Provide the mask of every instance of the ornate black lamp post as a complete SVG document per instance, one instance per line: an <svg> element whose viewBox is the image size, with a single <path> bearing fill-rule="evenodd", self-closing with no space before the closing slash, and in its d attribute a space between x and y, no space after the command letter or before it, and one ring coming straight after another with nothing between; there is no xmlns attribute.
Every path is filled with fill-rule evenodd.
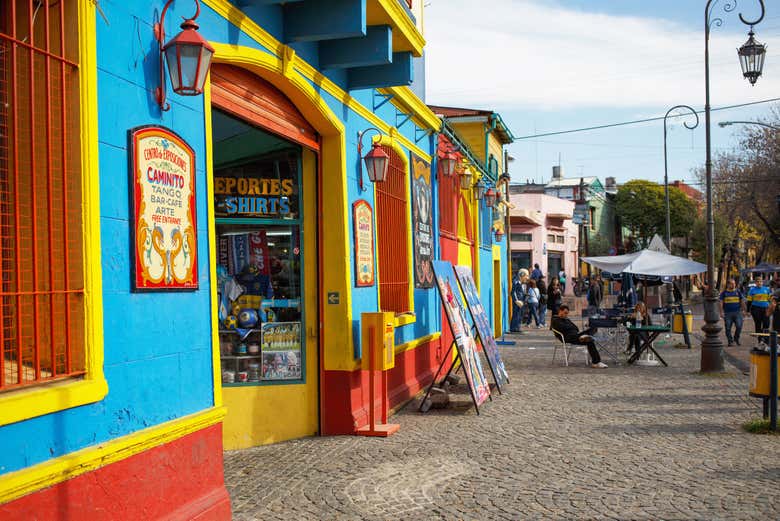
<svg viewBox="0 0 780 521"><path fill-rule="evenodd" d="M668 110L664 118L664 160L665 170L664 181L665 193L666 215L666 245L671 253L671 233L670 229L671 225L670 214L670 204L668 180L668 168L667 145L667 120L672 113L679 109L685 109L695 116L695 122L692 126L685 122L684 125L687 129L692 130L698 126L699 122L699 118L697 112L691 107L687 105L676 105Z"/></svg>
<svg viewBox="0 0 780 521"><path fill-rule="evenodd" d="M715 372L723 370L723 345L720 335L721 328L717 308L717 296L714 285L714 223L712 197L711 123L709 57L709 39L712 26L722 26L723 19L710 17L719 0L709 0L705 7L705 116L706 138L706 199L707 233L707 281L704 311L705 324L702 329L706 335L702 343L701 372ZM763 0L758 0L761 10L760 16L755 20L747 20L739 13L740 22L750 26L749 39L738 51L744 77L754 84L762 73L766 48L754 39L753 26L761 22L766 14ZM731 0L723 5L724 12L730 13L736 9L736 0Z"/></svg>

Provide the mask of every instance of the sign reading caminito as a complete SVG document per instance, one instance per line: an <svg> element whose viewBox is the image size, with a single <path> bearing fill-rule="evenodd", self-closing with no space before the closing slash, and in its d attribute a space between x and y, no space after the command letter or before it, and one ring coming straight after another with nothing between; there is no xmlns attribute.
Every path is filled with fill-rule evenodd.
<svg viewBox="0 0 780 521"><path fill-rule="evenodd" d="M132 129L129 134L131 157L131 191L133 215L132 228L133 264L132 287L133 291L178 290L193 290L198 288L195 188L195 156L192 148L171 130L154 125Z"/></svg>

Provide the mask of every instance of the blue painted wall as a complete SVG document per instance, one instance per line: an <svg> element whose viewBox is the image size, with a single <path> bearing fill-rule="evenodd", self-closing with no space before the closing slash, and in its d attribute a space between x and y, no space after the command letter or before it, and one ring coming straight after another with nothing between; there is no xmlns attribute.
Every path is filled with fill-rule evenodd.
<svg viewBox="0 0 780 521"><path fill-rule="evenodd" d="M158 83L157 45L152 32L153 23L165 3L161 0L126 0L102 5L111 26L97 16L98 90L100 197L105 343L105 372L109 388L108 396L99 402L0 427L0 474L13 471L205 409L213 405L210 286L208 260L205 135L203 97L180 97L169 91L170 112L161 113L152 94ZM182 136L193 148L196 156L199 290L194 292L134 294L130 292L130 232L127 131L133 127L150 124L166 125ZM357 133L371 125L329 94L323 94L327 104L342 118L347 130L348 204L365 197L373 206L373 191L359 193L357 181ZM396 340L401 343L441 330L439 305L435 290L415 290L416 323L399 329ZM208 40L243 45L267 51L209 8L203 5L199 21L202 33ZM281 11L280 7L254 7L254 15L272 35L281 37ZM354 317L359 317L361 311L375 311L377 304L376 288L354 289ZM181 2L170 9L165 20L168 38L176 34L182 16L192 16L192 5ZM294 48L313 65L317 63L317 44L297 43ZM391 125L396 125L396 109L388 102L376 113ZM373 108L373 91L368 89L351 93L367 108ZM409 121L398 130L409 139L415 141L414 125ZM431 154L433 140L426 136L417 145ZM346 78L334 71L331 77L342 86Z"/></svg>

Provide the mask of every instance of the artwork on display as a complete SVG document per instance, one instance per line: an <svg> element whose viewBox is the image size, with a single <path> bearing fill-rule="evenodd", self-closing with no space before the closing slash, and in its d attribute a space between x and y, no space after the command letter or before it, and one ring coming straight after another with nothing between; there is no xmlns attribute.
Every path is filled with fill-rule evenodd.
<svg viewBox="0 0 780 521"><path fill-rule="evenodd" d="M456 345L466 379L476 406L481 405L490 396L490 388L484 373L478 353L476 344L467 320L463 304L460 299L457 281L451 263L444 261L433 261L432 263L437 285L441 299Z"/></svg>
<svg viewBox="0 0 780 521"><path fill-rule="evenodd" d="M374 224L372 208L366 200L358 200L353 205L354 241L355 269L355 284L359 287L363 287L374 286L375 280Z"/></svg>
<svg viewBox="0 0 780 521"><path fill-rule="evenodd" d="M494 338L491 333L490 322L486 312L480 301L478 292L470 268L465 266L455 266L454 270L473 320L496 383L500 392L501 386L509 382L509 378Z"/></svg>
<svg viewBox="0 0 780 521"><path fill-rule="evenodd" d="M261 342L262 364L261 376L263 381L284 380L300 380L302 376L302 355L301 322L270 322L261 324Z"/></svg>
<svg viewBox="0 0 780 521"><path fill-rule="evenodd" d="M433 253L431 174L431 165L413 153L411 155L412 173L412 197L414 269L415 288L432 288L434 284L434 275L432 267Z"/></svg>
<svg viewBox="0 0 780 521"><path fill-rule="evenodd" d="M198 289L195 181L195 156L191 147L171 130L157 126L144 126L129 130L131 202L132 291L193 290Z"/></svg>

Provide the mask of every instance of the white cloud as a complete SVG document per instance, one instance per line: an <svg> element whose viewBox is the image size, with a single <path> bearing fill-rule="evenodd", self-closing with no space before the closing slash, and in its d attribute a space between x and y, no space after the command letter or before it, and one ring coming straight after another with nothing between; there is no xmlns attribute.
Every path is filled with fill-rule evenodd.
<svg viewBox="0 0 780 521"><path fill-rule="evenodd" d="M594 107L666 107L681 103L702 106L704 102L704 32L668 20L590 13L566 9L549 2L533 2L522 0L494 0L478 2L471 0L434 0L425 12L428 102L434 104L487 107L496 109L525 108L550 109ZM740 23L736 13L725 15L726 26L713 29L710 45L712 105L720 106L776 97L780 89L780 74L772 74L772 49L780 49L780 40L773 36L762 37L760 25L756 27L757 38L770 46L764 75L752 89L742 76L735 50L747 39L747 27Z"/></svg>

